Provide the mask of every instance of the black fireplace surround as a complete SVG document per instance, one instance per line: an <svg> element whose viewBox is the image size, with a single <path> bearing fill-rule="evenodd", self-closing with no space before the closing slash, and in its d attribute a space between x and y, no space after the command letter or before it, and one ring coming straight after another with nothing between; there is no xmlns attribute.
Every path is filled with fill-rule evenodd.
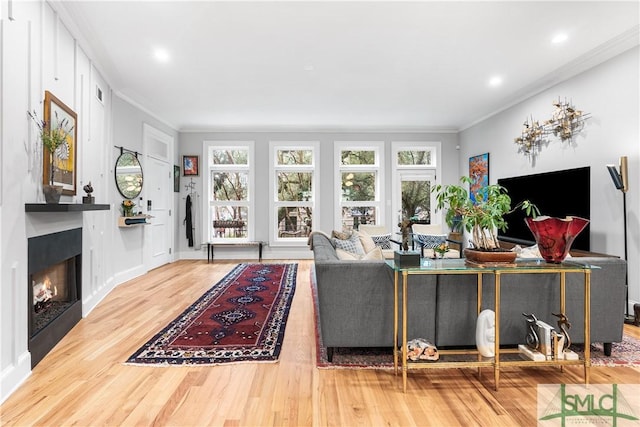
<svg viewBox="0 0 640 427"><path fill-rule="evenodd" d="M31 367L35 367L53 348L82 318L82 300L81 295L82 283L82 228L68 230L35 237L28 239L28 279L29 329L29 350L31 354ZM65 301L59 303L55 302L44 306L34 302L34 278L38 277L42 272L58 264L62 266L63 276L66 281L64 285L66 296Z"/></svg>

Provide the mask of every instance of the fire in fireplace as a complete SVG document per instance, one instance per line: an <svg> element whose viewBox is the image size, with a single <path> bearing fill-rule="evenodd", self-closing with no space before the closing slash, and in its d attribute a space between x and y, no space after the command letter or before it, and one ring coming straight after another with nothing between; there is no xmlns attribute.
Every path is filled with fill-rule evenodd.
<svg viewBox="0 0 640 427"><path fill-rule="evenodd" d="M77 296L73 266L75 262L75 258L71 258L39 272L32 276L33 301L34 321L34 334L38 332L52 320L65 311L77 300Z"/></svg>
<svg viewBox="0 0 640 427"><path fill-rule="evenodd" d="M82 317L81 296L81 275L82 229L78 228L28 239L29 265L29 347L33 367L68 333Z"/></svg>

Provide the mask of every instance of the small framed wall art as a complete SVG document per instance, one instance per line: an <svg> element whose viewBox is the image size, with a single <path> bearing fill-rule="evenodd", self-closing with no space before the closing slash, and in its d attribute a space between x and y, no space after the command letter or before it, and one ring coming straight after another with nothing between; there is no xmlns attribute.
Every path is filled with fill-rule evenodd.
<svg viewBox="0 0 640 427"><path fill-rule="evenodd" d="M184 155L183 158L183 176L199 176L199 156L195 155Z"/></svg>

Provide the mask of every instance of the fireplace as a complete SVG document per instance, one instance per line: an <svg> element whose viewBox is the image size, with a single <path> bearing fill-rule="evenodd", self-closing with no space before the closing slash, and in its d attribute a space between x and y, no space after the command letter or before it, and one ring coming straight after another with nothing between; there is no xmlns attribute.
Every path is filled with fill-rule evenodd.
<svg viewBox="0 0 640 427"><path fill-rule="evenodd" d="M81 287L82 273L82 228L75 229L34 237L28 239L28 263L29 347L32 368L36 366L44 357L79 321L82 317Z"/></svg>

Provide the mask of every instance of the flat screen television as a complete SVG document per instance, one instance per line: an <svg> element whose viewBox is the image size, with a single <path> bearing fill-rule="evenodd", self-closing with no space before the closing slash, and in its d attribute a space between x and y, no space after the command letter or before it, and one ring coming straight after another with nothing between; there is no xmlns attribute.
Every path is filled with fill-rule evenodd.
<svg viewBox="0 0 640 427"><path fill-rule="evenodd" d="M590 219L590 167L578 168L531 175L498 179L498 184L506 188L514 206L523 200L527 199L536 204L542 215L561 217L574 216ZM536 243L524 220L525 212L519 209L504 217L508 227L506 231L498 231L498 239L522 245L531 245ZM590 229L589 224L577 237L571 248L590 251Z"/></svg>

